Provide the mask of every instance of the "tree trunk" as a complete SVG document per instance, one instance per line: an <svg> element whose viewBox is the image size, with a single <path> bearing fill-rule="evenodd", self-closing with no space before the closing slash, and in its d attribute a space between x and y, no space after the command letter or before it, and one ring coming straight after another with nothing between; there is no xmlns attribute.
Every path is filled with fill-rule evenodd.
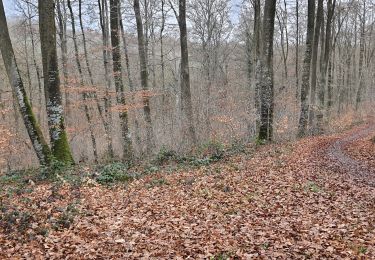
<svg viewBox="0 0 375 260"><path fill-rule="evenodd" d="M316 105L316 90L317 74L317 70L318 66L317 65L318 55L319 39L324 17L323 14L323 0L318 0L318 4L315 23L315 27L313 43L312 50L311 73L310 95L309 118L309 124L312 131L314 131L314 124Z"/></svg>
<svg viewBox="0 0 375 260"><path fill-rule="evenodd" d="M55 5L53 0L38 0L39 18L39 26L41 42L41 49L43 64L44 85L46 100L46 107L48 120L49 130L51 141L52 152L55 158L60 161L69 164L74 163L65 129L64 119L59 77L56 44L56 38L55 15L54 9Z"/></svg>
<svg viewBox="0 0 375 260"><path fill-rule="evenodd" d="M260 0L255 0L254 3L254 36L253 45L255 50L253 55L254 57L253 66L255 66L256 67L252 70L257 74L256 70L258 65L258 61L260 57L261 40L260 37L261 16L260 12L261 12ZM261 112L260 109L260 91L259 86L254 80L255 84L254 91L255 103L254 101L255 109L257 114L256 123L256 132L259 132L260 122L260 117L259 117ZM256 78L256 74L252 77Z"/></svg>
<svg viewBox="0 0 375 260"><path fill-rule="evenodd" d="M41 165L49 164L52 156L51 152L45 140L39 125L36 120L28 98L16 63L14 52L10 38L2 0L0 0L0 48L6 71L9 81L17 99L17 103L23 119L25 126L34 149Z"/></svg>
<svg viewBox="0 0 375 260"><path fill-rule="evenodd" d="M295 67L296 87L296 99L298 104L299 94L299 0L296 0L296 45L295 50L296 54Z"/></svg>
<svg viewBox="0 0 375 260"><path fill-rule="evenodd" d="M98 4L100 20L100 25L102 33L103 53L102 51L105 75L104 75L106 83L106 89L105 93L104 104L106 120L104 120L104 126L107 136L106 136L108 144L108 154L109 158L114 158L114 153L113 144L111 128L112 121L112 114L110 110L112 102L111 101L110 91L111 89L111 81L109 65L109 55L108 51L109 47L109 41L108 22L107 15L106 0L102 0L104 1L103 5L101 0L98 0Z"/></svg>
<svg viewBox="0 0 375 260"><path fill-rule="evenodd" d="M273 119L274 97L273 74L273 43L274 27L276 7L276 0L266 0L265 2L263 22L262 49L259 61L258 60L256 81L260 92L260 123L258 136L258 140L264 141L267 140L271 141L273 136Z"/></svg>
<svg viewBox="0 0 375 260"><path fill-rule="evenodd" d="M67 22L66 13L65 0L57 0L56 5L57 5L56 9L57 9L58 20L59 32L58 32L60 40L60 45L62 60L63 79L63 83L65 95L65 101L66 109L68 113L66 114L69 114L70 108L70 96L67 87L67 83L69 75L68 74L67 64L68 64L67 42Z"/></svg>
<svg viewBox="0 0 375 260"><path fill-rule="evenodd" d="M28 27L30 32L32 48L32 52L33 64L35 68L37 80L38 81L39 101L39 107L38 120L41 125L42 112L43 104L43 97L42 99L43 92L41 80L40 69L37 63L35 50L36 50L35 42L35 38L32 24L31 17L31 13L30 6L28 3L27 7L28 15Z"/></svg>
<svg viewBox="0 0 375 260"><path fill-rule="evenodd" d="M80 88L84 87L84 81L83 74L78 47L76 32L75 27L75 19L72 7L71 2L70 0L67 0L67 4L70 12L72 31L73 40L74 46L75 58L79 74ZM90 138L91 140L93 153L95 162L97 163L98 161L97 145L96 140L94 133L94 127L92 121L92 117L90 114L90 109L89 109L87 100L89 99L89 94L85 91L83 91L82 95L83 101L84 111L86 119L89 125Z"/></svg>
<svg viewBox="0 0 375 260"><path fill-rule="evenodd" d="M196 145L197 141L195 129L193 122L193 110L191 96L191 94L189 64L188 44L187 39L186 13L186 0L179 0L179 13L177 18L179 26L180 34L181 63L181 73L180 77L181 91L181 105L182 125L183 139L186 140L188 147Z"/></svg>
<svg viewBox="0 0 375 260"><path fill-rule="evenodd" d="M359 58L358 69L358 78L359 80L356 94L356 98L355 109L358 110L361 102L362 102L364 87L365 89L364 80L363 69L364 59L365 39L365 30L366 14L366 10L365 3L364 1L363 11L361 19L360 46Z"/></svg>
<svg viewBox="0 0 375 260"><path fill-rule="evenodd" d="M122 77L122 73L121 56L119 34L120 30L119 25L119 0L110 0L110 21L111 35L112 53L113 67L114 79L116 91L116 97L117 105L121 106L119 114L122 133L123 141L124 159L127 161L132 161L133 157L132 144L129 132L128 119L128 115L126 107L126 103L124 90L124 86Z"/></svg>
<svg viewBox="0 0 375 260"><path fill-rule="evenodd" d="M146 55L147 53L145 49L145 41L143 31L143 27L141 15L140 11L139 0L134 0L134 10L136 18L137 29L138 41L138 46L140 65L142 90L146 92L143 95L143 104L144 114L146 125L146 134L147 152L149 155L154 147L154 139L152 125L149 97L147 91L149 90L148 83L148 79L147 60Z"/></svg>
<svg viewBox="0 0 375 260"><path fill-rule="evenodd" d="M308 0L308 20L307 27L306 44L305 55L303 63L303 69L301 91L301 107L299 121L298 132L298 136L303 137L306 133L307 125L308 121L308 117L309 105L308 100L310 84L310 73L312 53L312 45L314 33L315 4L315 0Z"/></svg>
<svg viewBox="0 0 375 260"><path fill-rule="evenodd" d="M332 105L332 61L330 61L331 52L332 44L332 25L335 6L337 0L328 0L327 5L327 16L325 36L324 47L324 53L321 68L318 93L318 100L317 123L317 129L319 133L323 133L323 126L325 109L325 88L327 80L327 69L328 71L328 82L327 86L328 102L328 107L329 109Z"/></svg>

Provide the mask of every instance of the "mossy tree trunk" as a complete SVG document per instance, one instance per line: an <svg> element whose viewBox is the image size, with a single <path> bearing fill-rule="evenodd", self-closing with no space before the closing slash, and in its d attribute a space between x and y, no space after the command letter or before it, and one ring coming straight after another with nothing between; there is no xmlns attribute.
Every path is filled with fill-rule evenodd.
<svg viewBox="0 0 375 260"><path fill-rule="evenodd" d="M34 115L28 98L17 66L13 49L10 38L2 0L0 0L0 48L7 74L17 101L18 106L20 111L30 139L37 156L41 165L46 165L50 162L52 155L50 150Z"/></svg>
<svg viewBox="0 0 375 260"><path fill-rule="evenodd" d="M74 163L67 137L64 121L62 101L60 86L60 80L59 76L56 43L55 9L55 4L54 0L38 0L39 20L39 25L41 48L43 67L44 84L48 122L51 145L53 156L59 161L69 164Z"/></svg>

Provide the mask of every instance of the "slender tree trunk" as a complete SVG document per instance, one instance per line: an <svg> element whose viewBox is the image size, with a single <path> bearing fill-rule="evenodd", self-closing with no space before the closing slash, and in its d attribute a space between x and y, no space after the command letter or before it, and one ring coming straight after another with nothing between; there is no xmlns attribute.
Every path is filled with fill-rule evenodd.
<svg viewBox="0 0 375 260"><path fill-rule="evenodd" d="M165 122L166 114L166 99L165 78L165 72L164 51L164 33L166 20L165 7L165 0L161 0L161 20L160 37L159 35L160 41L160 56L161 68L162 88L162 126L166 126ZM163 127L163 135L165 135L166 127Z"/></svg>
<svg viewBox="0 0 375 260"><path fill-rule="evenodd" d="M309 124L312 131L314 131L314 125L316 105L316 92L317 74L317 70L318 66L317 65L318 55L319 39L324 17L323 14L323 0L318 0L318 5L316 14L315 27L313 43L312 49L311 72L310 94L309 117Z"/></svg>
<svg viewBox="0 0 375 260"><path fill-rule="evenodd" d="M274 28L276 8L276 0L266 0L265 2L263 22L263 35L262 40L263 44L260 58L257 67L257 77L256 81L260 92L260 124L258 136L258 140L267 140L271 141L273 137L273 119L274 97L273 74L273 44Z"/></svg>
<svg viewBox="0 0 375 260"><path fill-rule="evenodd" d="M31 107L33 107L33 89L32 84L30 67L29 60L29 53L27 43L27 32L25 28L24 37L24 47L25 53L26 71L28 83L29 94L29 98Z"/></svg>
<svg viewBox="0 0 375 260"><path fill-rule="evenodd" d="M254 73L253 77L254 81L254 93L255 101L254 103L257 115L256 122L256 132L259 132L260 122L260 91L259 86L256 82L256 72L260 56L261 42L260 36L261 36L260 30L261 22L261 11L260 0L254 0L254 38L253 42L254 50L254 57L253 66L255 66L254 70L253 68Z"/></svg>
<svg viewBox="0 0 375 260"><path fill-rule="evenodd" d="M84 78L79 53L76 33L75 26L75 19L72 7L71 2L70 0L67 0L67 4L70 12L72 30L73 42L74 44L75 58L79 74L80 88L84 87ZM94 127L92 121L92 117L90 114L90 110L88 105L89 95L85 90L82 94L85 117L89 125L90 138L91 140L93 153L95 162L97 163L98 161L97 145L95 136L94 131ZM92 76L91 79L92 81Z"/></svg>
<svg viewBox="0 0 375 260"><path fill-rule="evenodd" d="M143 27L141 15L140 11L139 0L134 0L134 10L136 18L137 29L138 41L138 47L140 63L141 79L142 88L145 92L143 96L144 114L146 125L146 136L147 148L147 152L149 155L154 147L154 139L152 125L149 97L147 92L149 89L148 84L148 80L147 59L146 57L147 53L145 47L145 38L143 32Z"/></svg>
<svg viewBox="0 0 375 260"><path fill-rule="evenodd" d="M181 102L180 106L181 112L182 134L184 142L183 144L191 147L197 144L197 139L195 129L193 122L193 110L191 96L190 79L189 64L188 43L186 19L186 0L179 0L179 13L173 7L173 5L170 0L169 2L175 14L176 18L178 22L180 34L180 48L181 52L180 71Z"/></svg>
<svg viewBox="0 0 375 260"><path fill-rule="evenodd" d="M31 20L31 13L30 6L28 3L27 7L28 13L28 27L30 32L32 48L32 55L34 68L35 68L38 85L39 97L39 103L38 120L41 124L42 113L43 103L43 97L42 99L43 91L42 86L40 69L37 63L35 49L36 51L35 41L35 37L33 28Z"/></svg>
<svg viewBox="0 0 375 260"><path fill-rule="evenodd" d="M105 112L106 120L104 120L104 127L108 144L108 154L109 158L114 158L114 153L112 135L111 129L112 119L112 114L110 110L112 102L111 101L110 91L111 89L111 82L109 66L109 56L108 52L109 48L108 22L107 15L106 0L102 0L98 0L98 4L100 20L100 25L102 33L103 53L102 51L103 57L103 61L105 74L106 88L104 103Z"/></svg>
<svg viewBox="0 0 375 260"><path fill-rule="evenodd" d="M327 80L327 70L328 72L328 82L327 86L328 104L328 111L332 105L332 60L330 60L332 44L332 26L333 18L336 2L336 0L328 0L327 5L327 17L324 46L324 53L321 68L319 85L318 94L318 102L317 125L317 129L319 133L323 133L323 126L325 110L325 88Z"/></svg>
<svg viewBox="0 0 375 260"><path fill-rule="evenodd" d="M298 104L299 94L299 0L296 0L296 50L295 48L296 56L295 67L296 85L296 99Z"/></svg>
<svg viewBox="0 0 375 260"><path fill-rule="evenodd" d="M55 158L60 161L69 164L74 162L70 149L65 128L62 101L60 87L60 82L58 68L56 44L56 38L55 15L54 9L55 5L53 0L38 0L39 18L39 26L41 41L41 48L43 64L44 85L46 100L46 106L49 128L52 150L52 152Z"/></svg>
<svg viewBox="0 0 375 260"><path fill-rule="evenodd" d="M86 66L88 72L91 85L94 86L94 82L91 67L89 62L87 46L86 41L86 37L83 24L82 13L82 0L78 0L79 6L79 20L82 37L83 43L84 54ZM89 95L94 98L99 115L101 121L103 125L104 126L106 125L105 119L103 114L103 110L99 100L97 96L96 91ZM108 127L104 127L105 132L106 139L107 143L107 149L110 150L112 149L110 134L108 130Z"/></svg>
<svg viewBox="0 0 375 260"><path fill-rule="evenodd" d="M301 91L301 108L299 120L298 133L300 137L304 136L306 133L308 118L309 104L308 100L310 84L310 73L312 53L312 45L314 33L314 28L315 6L315 0L308 0L308 18L307 29L306 44L305 55L303 63L303 69Z"/></svg>
<svg viewBox="0 0 375 260"><path fill-rule="evenodd" d="M364 59L365 39L365 33L366 13L366 8L365 4L366 2L364 1L363 11L361 19L360 46L359 58L358 69L358 78L359 80L356 94L356 98L355 109L358 110L361 102L362 102L364 87L365 89L364 80L363 69Z"/></svg>
<svg viewBox="0 0 375 260"><path fill-rule="evenodd" d="M14 52L10 38L2 0L0 0L0 49L9 81L17 99L17 103L24 123L35 152L41 165L49 164L52 157L52 154L43 135L39 125L36 120L35 116L33 112L22 81L15 58Z"/></svg>
<svg viewBox="0 0 375 260"><path fill-rule="evenodd" d="M86 39L86 37L83 25L82 12L82 0L80 0L78 1L79 7L79 15L78 13L80 27L82 38L84 53L86 67L89 77L90 83L93 87L94 84L93 77L90 64L89 62L87 46Z"/></svg>
<svg viewBox="0 0 375 260"><path fill-rule="evenodd" d="M58 20L59 32L58 32L60 40L60 46L62 58L63 82L64 89L65 95L65 102L67 113L69 116L70 108L70 99L69 90L67 89L68 85L68 83L67 85L69 75L68 74L67 64L68 64L67 42L67 17L66 11L65 0L57 0L56 5Z"/></svg>
<svg viewBox="0 0 375 260"><path fill-rule="evenodd" d="M111 33L112 53L113 67L114 79L116 91L116 100L118 105L122 106L121 110L119 114L122 133L123 141L124 159L128 161L132 161L133 157L132 144L129 132L128 119L128 115L126 107L126 103L124 90L124 86L122 77L122 73L121 56L119 34L120 30L119 25L119 0L110 0L110 23Z"/></svg>

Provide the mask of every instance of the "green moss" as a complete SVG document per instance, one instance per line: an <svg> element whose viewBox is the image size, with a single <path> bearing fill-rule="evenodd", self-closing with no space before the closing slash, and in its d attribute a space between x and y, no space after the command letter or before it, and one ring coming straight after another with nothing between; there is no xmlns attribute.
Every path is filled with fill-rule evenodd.
<svg viewBox="0 0 375 260"><path fill-rule="evenodd" d="M38 140L42 147L42 152L45 158L44 161L40 160L41 165L46 164L48 165L51 161L52 157L52 153L44 137L39 124L37 121L33 111L29 100L25 92L24 94L24 100L26 109L27 117L28 115L30 121L33 126L37 136Z"/></svg>
<svg viewBox="0 0 375 260"><path fill-rule="evenodd" d="M62 132L59 139L54 141L52 145L53 149L53 155L55 159L68 165L74 164L74 160L70 149L66 132L62 130Z"/></svg>

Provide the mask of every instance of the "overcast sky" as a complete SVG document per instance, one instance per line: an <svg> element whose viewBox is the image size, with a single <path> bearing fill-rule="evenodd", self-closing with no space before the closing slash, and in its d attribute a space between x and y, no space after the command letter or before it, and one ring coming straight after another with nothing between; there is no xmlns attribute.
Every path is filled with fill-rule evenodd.
<svg viewBox="0 0 375 260"><path fill-rule="evenodd" d="M240 7L239 7L242 0L231 0L232 10L231 19L232 17L232 22L236 23L237 21L238 23L238 12L239 14ZM14 12L14 5L13 0L3 0L5 11L6 15L9 16L13 14Z"/></svg>

